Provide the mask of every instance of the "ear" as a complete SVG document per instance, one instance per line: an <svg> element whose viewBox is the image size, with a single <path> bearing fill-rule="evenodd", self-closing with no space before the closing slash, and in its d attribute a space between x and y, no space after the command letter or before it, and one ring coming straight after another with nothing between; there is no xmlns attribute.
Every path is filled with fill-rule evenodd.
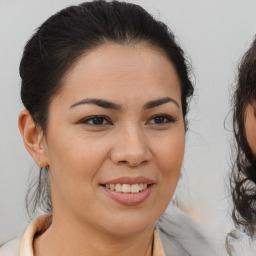
<svg viewBox="0 0 256 256"><path fill-rule="evenodd" d="M18 123L20 132L23 139L24 144L29 153L37 164L41 167L43 167L48 166L47 155L47 150L46 152L47 147L43 130L40 127L36 126L32 117L28 110L24 110L20 113Z"/></svg>
<svg viewBox="0 0 256 256"><path fill-rule="evenodd" d="M245 128L246 138L249 146L255 157L256 155L256 104L255 102L251 104L250 104L246 107L245 116Z"/></svg>

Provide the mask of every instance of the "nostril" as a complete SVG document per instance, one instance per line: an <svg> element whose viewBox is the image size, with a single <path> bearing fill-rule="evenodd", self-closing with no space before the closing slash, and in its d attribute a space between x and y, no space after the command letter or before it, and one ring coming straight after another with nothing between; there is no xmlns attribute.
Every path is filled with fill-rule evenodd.
<svg viewBox="0 0 256 256"><path fill-rule="evenodd" d="M133 161L135 162L123 160L121 161L119 161L118 164L122 165L124 165L122 164L127 165L131 167L136 167L140 165L144 165L148 163L148 160L144 160L140 162L140 161L137 162Z"/></svg>

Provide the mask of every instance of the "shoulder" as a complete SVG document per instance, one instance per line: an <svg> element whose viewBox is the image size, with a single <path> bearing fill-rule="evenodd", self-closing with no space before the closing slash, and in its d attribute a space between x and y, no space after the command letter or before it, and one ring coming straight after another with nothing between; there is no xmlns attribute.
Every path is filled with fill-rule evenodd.
<svg viewBox="0 0 256 256"><path fill-rule="evenodd" d="M17 238L15 239L10 241L6 243L0 247L0 255L3 256L19 256L20 246L21 242L21 238Z"/></svg>
<svg viewBox="0 0 256 256"><path fill-rule="evenodd" d="M43 232L50 226L52 218L51 214L47 214L39 216L31 222L25 231L22 237L10 241L1 246L0 247L0 256L11 256L28 255L32 255L33 247L33 240L35 236L37 233L41 233ZM21 246L21 251L20 249Z"/></svg>
<svg viewBox="0 0 256 256"><path fill-rule="evenodd" d="M256 237L253 238L249 236L243 232L239 230L234 230L227 235L226 242L226 247L229 254L229 255L234 256L246 255L247 256L255 256L256 248Z"/></svg>
<svg viewBox="0 0 256 256"><path fill-rule="evenodd" d="M225 252L224 241L222 245L206 226L199 221L190 216L178 208L174 206L169 212L164 214L158 221L157 225L166 255L167 256L174 252L174 255L179 255L198 256L203 255L214 256L227 255Z"/></svg>

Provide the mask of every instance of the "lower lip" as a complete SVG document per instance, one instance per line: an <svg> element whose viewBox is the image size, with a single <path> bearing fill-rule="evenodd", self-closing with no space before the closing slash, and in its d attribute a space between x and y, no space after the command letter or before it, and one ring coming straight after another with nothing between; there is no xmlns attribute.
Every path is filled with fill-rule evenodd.
<svg viewBox="0 0 256 256"><path fill-rule="evenodd" d="M144 190L138 193L125 193L114 191L102 186L102 187L107 194L113 199L118 202L124 205L129 206L137 205L141 203L146 200L149 196L153 185L150 185Z"/></svg>

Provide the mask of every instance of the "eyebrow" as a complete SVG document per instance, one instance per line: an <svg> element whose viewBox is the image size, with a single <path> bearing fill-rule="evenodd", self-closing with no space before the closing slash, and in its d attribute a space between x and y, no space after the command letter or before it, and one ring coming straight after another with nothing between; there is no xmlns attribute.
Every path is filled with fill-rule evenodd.
<svg viewBox="0 0 256 256"><path fill-rule="evenodd" d="M84 99L78 102L77 102L70 106L70 108L73 108L79 105L88 104L93 104L101 107L104 108L117 110L121 109L121 106L111 102L107 101L108 100L98 99L91 98L89 99Z"/></svg>
<svg viewBox="0 0 256 256"><path fill-rule="evenodd" d="M80 105L89 104L93 104L101 107L104 108L116 110L120 110L121 108L121 106L119 105L106 100L93 98L87 98L89 99L84 99L71 105L70 108L73 108ZM143 109L150 109L170 102L175 104L179 109L180 107L180 106L177 101L169 97L166 97L147 102L143 107Z"/></svg>
<svg viewBox="0 0 256 256"><path fill-rule="evenodd" d="M146 109L148 109L156 107L166 103L170 103L168 102L174 103L179 109L180 107L180 106L177 101L172 98L168 97L163 97L165 98L162 98L155 100L149 102L145 104L143 108Z"/></svg>

